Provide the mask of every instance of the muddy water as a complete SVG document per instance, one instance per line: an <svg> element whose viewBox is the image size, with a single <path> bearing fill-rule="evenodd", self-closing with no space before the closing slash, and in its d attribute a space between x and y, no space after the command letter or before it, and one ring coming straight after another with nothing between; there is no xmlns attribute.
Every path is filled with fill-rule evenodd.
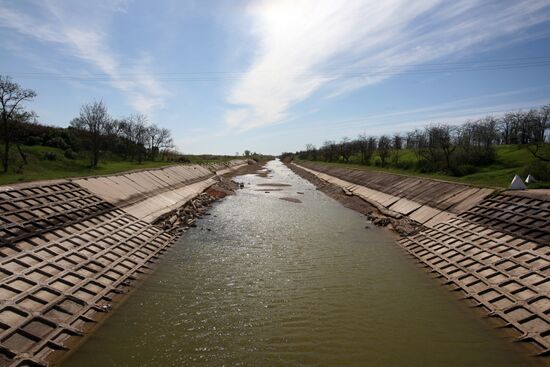
<svg viewBox="0 0 550 367"><path fill-rule="evenodd" d="M250 175L238 178L247 186L236 195L221 202L165 256L155 273L143 283L130 298L65 365L70 366L179 366L187 365L302 366L526 366L534 361L515 347L504 333L495 331L476 314L430 278L395 246L393 235L384 229L366 228L364 218L322 194L277 161L267 164L271 172L267 178Z"/></svg>

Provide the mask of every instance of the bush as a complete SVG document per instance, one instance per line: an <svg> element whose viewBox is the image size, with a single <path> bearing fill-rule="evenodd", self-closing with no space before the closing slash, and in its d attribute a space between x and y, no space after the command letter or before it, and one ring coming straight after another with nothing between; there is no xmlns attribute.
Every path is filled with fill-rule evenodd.
<svg viewBox="0 0 550 367"><path fill-rule="evenodd" d="M397 168L408 170L410 170L414 168L414 162L407 160L403 161L399 161L393 165Z"/></svg>
<svg viewBox="0 0 550 367"><path fill-rule="evenodd" d="M43 141L42 137L38 136L30 136L25 139L26 146L27 145L31 145L29 146L37 145L41 145Z"/></svg>
<svg viewBox="0 0 550 367"><path fill-rule="evenodd" d="M23 172L24 163L22 162L20 162L17 166L17 167L15 171L16 174L22 174Z"/></svg>
<svg viewBox="0 0 550 367"><path fill-rule="evenodd" d="M540 160L534 160L525 167L523 169L520 174L524 180L529 173L538 181L546 182L550 182L550 162L544 162Z"/></svg>
<svg viewBox="0 0 550 367"><path fill-rule="evenodd" d="M461 164L463 165L452 166L450 170L451 175L456 177L460 177L476 173L479 169L475 166L470 164Z"/></svg>
<svg viewBox="0 0 550 367"><path fill-rule="evenodd" d="M57 158L57 156L55 152L44 152L44 158L47 160L51 161L55 161Z"/></svg>
<svg viewBox="0 0 550 367"><path fill-rule="evenodd" d="M176 160L176 162L183 163L191 163L191 162L187 157L183 156L179 156Z"/></svg>
<svg viewBox="0 0 550 367"><path fill-rule="evenodd" d="M431 163L429 161L425 160L422 159L417 162L417 165L419 172L424 173L429 173L436 172L438 171L438 167L436 167Z"/></svg>
<svg viewBox="0 0 550 367"><path fill-rule="evenodd" d="M65 149L64 156L65 158L73 160L77 158L77 153L75 152L70 148L69 147L66 151Z"/></svg>
<svg viewBox="0 0 550 367"><path fill-rule="evenodd" d="M46 146L48 146L63 149L67 149L69 146L63 138L59 136L55 136L57 137L53 137L46 142Z"/></svg>

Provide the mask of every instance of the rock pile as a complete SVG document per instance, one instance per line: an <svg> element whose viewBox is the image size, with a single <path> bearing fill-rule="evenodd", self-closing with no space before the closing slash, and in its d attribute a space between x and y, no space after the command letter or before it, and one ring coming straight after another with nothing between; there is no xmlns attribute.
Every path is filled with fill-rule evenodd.
<svg viewBox="0 0 550 367"><path fill-rule="evenodd" d="M384 227L388 226L391 222L390 218L384 216L378 215L373 211L366 213L366 216L367 220L373 223L374 225Z"/></svg>
<svg viewBox="0 0 550 367"><path fill-rule="evenodd" d="M181 234L191 227L196 227L196 219L208 214L206 212L212 204L217 198L205 192L200 194L194 199L185 204L185 205L160 219L156 224L162 227L166 232L177 234Z"/></svg>
<svg viewBox="0 0 550 367"><path fill-rule="evenodd" d="M226 178L220 176L217 183L209 188L206 192L211 196L215 197L217 199L223 198L228 195L232 195L237 189L245 187L244 185L240 185L236 182L230 179Z"/></svg>
<svg viewBox="0 0 550 367"><path fill-rule="evenodd" d="M196 227L196 219L208 215L207 211L214 202L234 193L239 188L239 184L232 180L220 176L217 183L209 188L205 191L178 209L167 214L157 220L155 224L161 227L169 233L179 235L185 232L189 227Z"/></svg>
<svg viewBox="0 0 550 367"><path fill-rule="evenodd" d="M413 235L419 232L423 227L420 223L414 221L409 218L405 217L397 218L388 217L381 213L374 211L370 211L365 214L368 221L377 226L384 227L389 226L398 233L403 236Z"/></svg>

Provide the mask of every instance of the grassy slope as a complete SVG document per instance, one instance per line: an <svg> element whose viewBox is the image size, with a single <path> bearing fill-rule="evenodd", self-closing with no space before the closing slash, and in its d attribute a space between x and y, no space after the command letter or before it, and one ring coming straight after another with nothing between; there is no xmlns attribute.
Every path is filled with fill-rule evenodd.
<svg viewBox="0 0 550 367"><path fill-rule="evenodd" d="M63 150L55 148L42 146L24 146L23 150L27 155L28 165L21 165L21 159L17 151L13 149L10 156L11 160L10 168L7 174L0 173L0 185L39 180L46 180L70 177L76 177L96 175L102 175L131 170L139 169L160 167L174 164L174 162L146 161L140 164L136 162L123 161L118 157L111 156L101 160L99 166L95 169L89 168L89 159L84 155L72 160L65 158ZM43 157L45 152L52 152L56 153L56 160L52 161L47 160ZM205 163L200 157L193 157L192 163Z"/></svg>
<svg viewBox="0 0 550 367"><path fill-rule="evenodd" d="M328 165L332 165L357 169L371 170L432 178L483 186L504 188L508 187L512 179L515 174L521 174L524 168L534 159L531 154L527 149L515 146L497 146L497 162L489 166L481 167L478 172L461 177L456 177L439 173L424 173L414 170L402 169L390 167L366 166L355 163L323 163ZM413 152L404 150L400 157L400 161L416 161ZM532 187L550 187L548 184L537 184Z"/></svg>

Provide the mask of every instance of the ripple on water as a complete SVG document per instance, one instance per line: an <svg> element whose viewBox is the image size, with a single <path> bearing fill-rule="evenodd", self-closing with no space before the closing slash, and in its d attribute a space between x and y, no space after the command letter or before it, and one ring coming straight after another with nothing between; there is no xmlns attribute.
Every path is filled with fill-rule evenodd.
<svg viewBox="0 0 550 367"><path fill-rule="evenodd" d="M393 244L393 236L377 228L364 230L364 217L343 207L318 191L278 162L269 162L270 178L249 175L236 179L248 183L245 188L214 207L211 216L200 221L197 228L189 232L169 251L156 271L83 347L65 365L82 367L103 365L130 366L238 365L416 366L523 366L533 361L518 353L503 335L492 330L421 271ZM292 196L301 191L301 205L292 205L279 199ZM280 190L266 194L255 190L259 187L276 187Z"/></svg>

